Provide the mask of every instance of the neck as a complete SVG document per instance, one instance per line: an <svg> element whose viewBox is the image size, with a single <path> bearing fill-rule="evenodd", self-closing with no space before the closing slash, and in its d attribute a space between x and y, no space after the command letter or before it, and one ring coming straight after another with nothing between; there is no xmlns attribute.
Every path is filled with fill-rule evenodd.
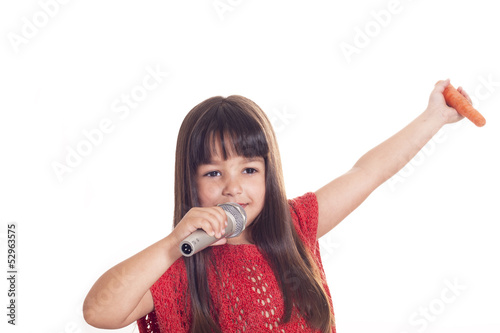
<svg viewBox="0 0 500 333"><path fill-rule="evenodd" d="M247 234L247 230L244 230L239 236L227 239L227 244L233 245L246 244L253 244L249 238Z"/></svg>

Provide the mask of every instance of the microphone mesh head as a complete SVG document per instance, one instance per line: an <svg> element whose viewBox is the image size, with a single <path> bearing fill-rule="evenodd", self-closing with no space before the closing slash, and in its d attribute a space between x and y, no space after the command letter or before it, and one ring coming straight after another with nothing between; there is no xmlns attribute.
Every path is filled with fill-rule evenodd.
<svg viewBox="0 0 500 333"><path fill-rule="evenodd" d="M234 218L235 224L233 229L233 233L228 238L235 237L239 235L245 228L247 218L246 213L242 206L236 203L226 203L219 205L226 213L230 215Z"/></svg>

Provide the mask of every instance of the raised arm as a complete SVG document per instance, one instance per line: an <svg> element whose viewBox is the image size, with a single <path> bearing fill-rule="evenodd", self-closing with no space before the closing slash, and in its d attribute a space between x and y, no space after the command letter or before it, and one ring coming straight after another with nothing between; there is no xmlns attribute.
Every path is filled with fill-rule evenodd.
<svg viewBox="0 0 500 333"><path fill-rule="evenodd" d="M369 151L360 158L348 172L330 182L316 192L319 209L319 222L317 236L319 238L328 232L339 223L364 201L375 189L394 175L407 164L438 131L444 124L456 122L463 118L454 109L447 106L443 96L443 92L450 80L438 81L430 95L428 106L425 111L405 127L394 135ZM469 95L460 88L458 90L470 101Z"/></svg>

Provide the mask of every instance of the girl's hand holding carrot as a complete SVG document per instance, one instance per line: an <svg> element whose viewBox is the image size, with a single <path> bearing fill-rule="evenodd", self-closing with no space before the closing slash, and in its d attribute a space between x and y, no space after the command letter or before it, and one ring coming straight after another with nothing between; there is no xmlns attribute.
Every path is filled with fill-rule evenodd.
<svg viewBox="0 0 500 333"><path fill-rule="evenodd" d="M450 83L450 79L437 82L434 89L430 95L428 108L440 113L443 118L445 123L454 123L466 117L476 125L480 127L484 125L486 121L482 115L477 110L473 108L471 99L467 93L460 86L456 90Z"/></svg>

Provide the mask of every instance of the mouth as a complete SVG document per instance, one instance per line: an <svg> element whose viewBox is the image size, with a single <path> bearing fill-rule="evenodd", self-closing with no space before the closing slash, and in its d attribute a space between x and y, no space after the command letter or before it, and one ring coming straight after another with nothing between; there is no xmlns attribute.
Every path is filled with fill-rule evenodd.
<svg viewBox="0 0 500 333"><path fill-rule="evenodd" d="M237 203L241 206L242 206L243 210L244 209L249 205L247 204L241 203Z"/></svg>

